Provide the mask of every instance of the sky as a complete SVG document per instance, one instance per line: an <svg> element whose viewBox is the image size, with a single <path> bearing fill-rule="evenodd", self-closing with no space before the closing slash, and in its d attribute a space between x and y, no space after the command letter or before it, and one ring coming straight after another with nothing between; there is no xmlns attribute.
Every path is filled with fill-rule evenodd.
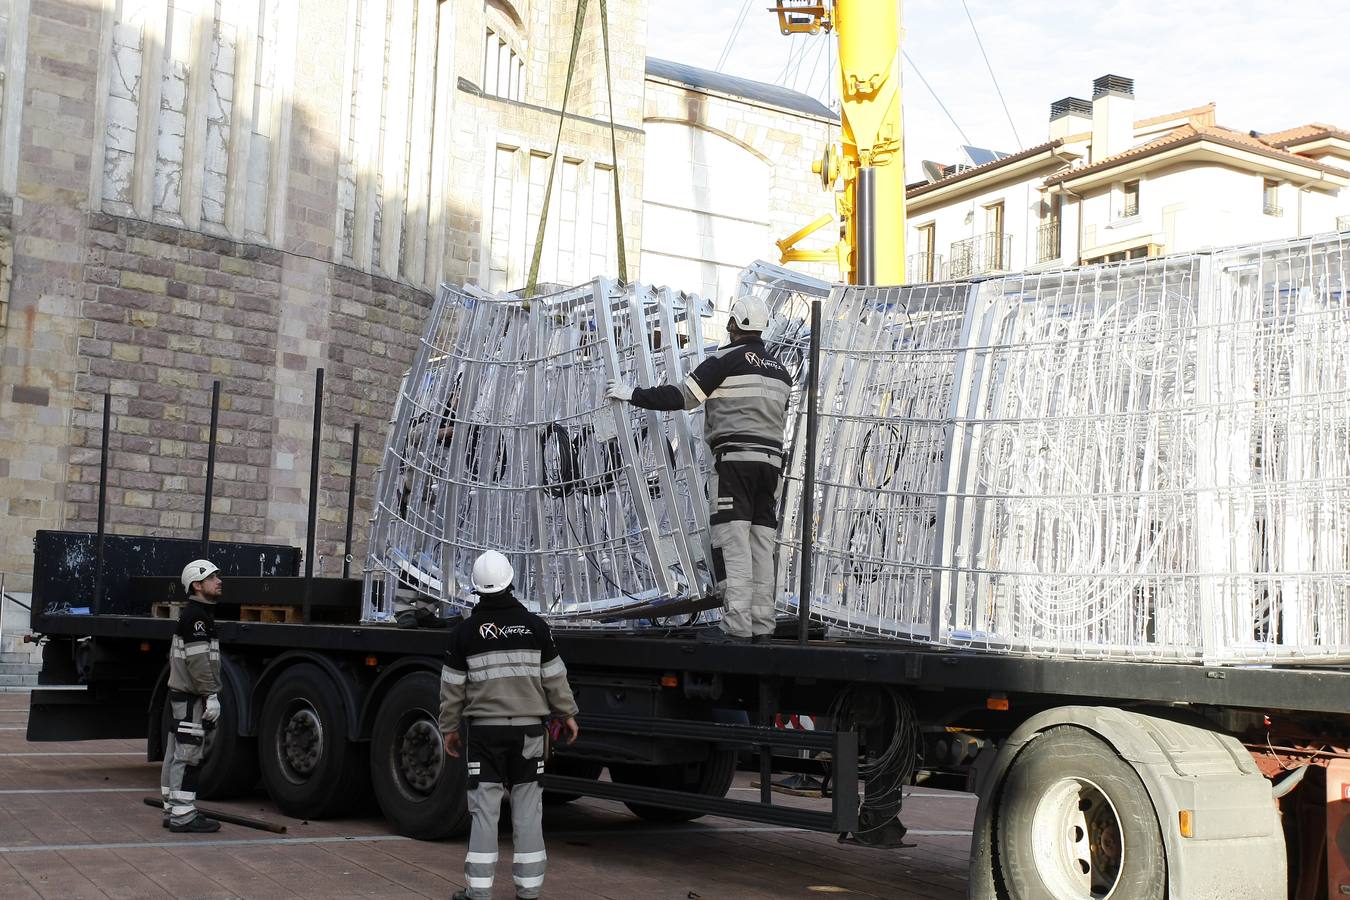
<svg viewBox="0 0 1350 900"><path fill-rule="evenodd" d="M1046 141L1050 103L1068 95L1091 100L1092 80L1107 73L1134 78L1137 119L1216 102L1217 124L1240 130L1273 131L1317 121L1350 129L1350 73L1345 64L1350 5L1346 0L1233 0L1221 3L1192 0L1066 3L1061 0L965 0L1011 116L1005 112L961 0L910 0L903 5L903 48L914 64L905 63L902 85L907 181L921 178L920 161L963 162L962 143L1009 152ZM729 74L792 87L827 101L838 92L826 77L833 36L782 36L765 0L750 0L742 25L721 69ZM715 70L743 7L743 0L679 0L649 4L649 55Z"/></svg>

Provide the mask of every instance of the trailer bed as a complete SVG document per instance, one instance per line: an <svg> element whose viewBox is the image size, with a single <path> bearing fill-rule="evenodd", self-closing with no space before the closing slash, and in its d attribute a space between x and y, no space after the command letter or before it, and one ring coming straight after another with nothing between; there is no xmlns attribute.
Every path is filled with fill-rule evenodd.
<svg viewBox="0 0 1350 900"><path fill-rule="evenodd" d="M968 690L1074 698L1080 702L1182 703L1241 708L1336 714L1350 713L1350 666L1216 666L1183 663L1061 658L931 648L886 641L838 640L781 640L763 645L727 645L698 641L694 629L624 632L558 628L553 632L568 667L593 671L699 671L731 676L766 676L799 681L860 682L914 687L927 690ZM283 648L311 648L378 656L421 655L439 657L445 650L448 631L436 629L402 629L381 625L280 624L220 620L217 625L221 643ZM171 620L115 615L49 615L34 617L35 630L52 635L168 641L175 626Z"/></svg>

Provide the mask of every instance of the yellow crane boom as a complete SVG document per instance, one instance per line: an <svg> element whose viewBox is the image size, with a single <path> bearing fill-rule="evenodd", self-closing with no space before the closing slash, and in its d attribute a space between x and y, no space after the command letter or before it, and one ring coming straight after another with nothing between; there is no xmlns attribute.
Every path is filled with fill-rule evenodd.
<svg viewBox="0 0 1350 900"><path fill-rule="evenodd" d="M835 32L839 45L840 141L829 144L813 168L827 191L840 184L834 195L841 237L832 251L803 250L795 246L808 235L829 224L835 218L827 215L778 242L783 262L835 260L848 284L902 284L905 270L905 234L903 140L901 113L900 0L835 0L831 3L784 3L774 7L783 34Z"/></svg>

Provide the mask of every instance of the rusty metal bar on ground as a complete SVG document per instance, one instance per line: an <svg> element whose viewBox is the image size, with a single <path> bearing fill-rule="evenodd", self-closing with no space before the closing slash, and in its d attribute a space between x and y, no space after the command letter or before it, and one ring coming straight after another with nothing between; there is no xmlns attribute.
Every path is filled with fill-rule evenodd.
<svg viewBox="0 0 1350 900"><path fill-rule="evenodd" d="M273 823L233 813L197 806L196 811L204 816L218 821L252 828L278 834L287 834L287 826ZM163 808L163 799L156 797L143 797L143 803L147 806L158 808Z"/></svg>

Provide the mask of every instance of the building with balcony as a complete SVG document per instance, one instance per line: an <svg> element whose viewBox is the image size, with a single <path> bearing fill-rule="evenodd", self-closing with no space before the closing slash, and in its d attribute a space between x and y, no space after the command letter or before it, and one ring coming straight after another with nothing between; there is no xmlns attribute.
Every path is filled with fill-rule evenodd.
<svg viewBox="0 0 1350 900"><path fill-rule="evenodd" d="M1095 80L1092 101L1068 97L1051 104L1048 141L977 167L925 166L937 176L907 189L907 270L911 283L1113 261L1350 229L1350 131L1320 122L1264 134L1218 126L1214 104L1136 119L1133 80L1109 74Z"/></svg>

